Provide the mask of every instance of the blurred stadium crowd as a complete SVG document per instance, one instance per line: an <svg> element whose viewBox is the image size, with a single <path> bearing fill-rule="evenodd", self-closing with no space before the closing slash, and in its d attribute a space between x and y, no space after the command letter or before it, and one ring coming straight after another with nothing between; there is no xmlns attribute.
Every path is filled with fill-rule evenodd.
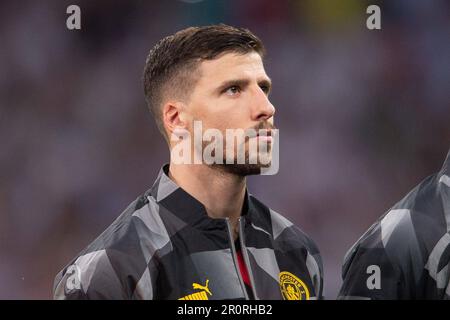
<svg viewBox="0 0 450 320"><path fill-rule="evenodd" d="M280 131L280 171L276 176L250 177L249 190L271 207L290 218L316 241L322 253L325 269L325 298L334 299L339 288L342 259L346 251L375 220L423 178L439 169L450 146L450 1L399 0L381 2L382 30L369 31L366 27L366 7L376 1L347 0L343 1L308 0L276 1L271 0L137 1L11 1L0 1L0 299L49 299L55 274L113 221L128 204L151 186L162 164L168 161L168 151L145 105L141 77L146 55L158 39L190 25L203 25L221 22L250 29L262 39L267 49L266 69L274 84L271 100L277 108L275 122ZM66 27L66 9L69 4L79 4L82 14L82 31L69 31Z"/></svg>

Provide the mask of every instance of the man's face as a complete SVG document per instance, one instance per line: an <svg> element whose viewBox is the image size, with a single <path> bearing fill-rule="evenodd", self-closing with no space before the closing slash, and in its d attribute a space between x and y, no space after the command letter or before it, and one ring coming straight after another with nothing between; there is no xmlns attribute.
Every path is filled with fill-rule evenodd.
<svg viewBox="0 0 450 320"><path fill-rule="evenodd" d="M262 60L259 54L255 52L245 54L227 53L213 60L206 60L199 65L200 77L190 97L186 112L189 119L189 131L193 134L193 120L201 120L203 131L210 129L218 129L225 138L227 129L273 129L273 117L275 109L268 99L271 83L270 79L265 72ZM261 164L247 165L233 165L219 166L226 170L243 175L259 173ZM246 139L244 147L248 158L249 140L255 139L254 143L258 144L263 140L267 141L270 150L270 138L262 137L254 137ZM223 145L224 151L227 143L224 141Z"/></svg>

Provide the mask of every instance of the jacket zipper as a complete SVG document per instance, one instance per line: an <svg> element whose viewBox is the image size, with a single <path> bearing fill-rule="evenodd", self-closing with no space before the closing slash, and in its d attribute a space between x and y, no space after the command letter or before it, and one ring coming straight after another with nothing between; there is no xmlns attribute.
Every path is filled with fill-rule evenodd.
<svg viewBox="0 0 450 320"><path fill-rule="evenodd" d="M244 295L246 300L249 300L248 294L240 271L238 265L236 249L234 243L233 235L231 230L231 226L228 216L226 219L225 217L227 227L230 244L233 260L238 277L241 287L242 291L243 289Z"/></svg>
<svg viewBox="0 0 450 320"><path fill-rule="evenodd" d="M239 235L241 247L241 249L245 264L249 275L253 296L255 300L259 300L259 299L256 293L255 283L254 278L249 259L247 250L245 245L243 227L243 219L239 218Z"/></svg>

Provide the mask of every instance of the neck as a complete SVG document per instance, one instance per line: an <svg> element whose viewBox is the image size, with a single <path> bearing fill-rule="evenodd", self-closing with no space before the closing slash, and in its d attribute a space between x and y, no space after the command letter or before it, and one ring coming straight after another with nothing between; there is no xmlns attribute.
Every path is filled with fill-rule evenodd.
<svg viewBox="0 0 450 320"><path fill-rule="evenodd" d="M174 164L170 162L169 177L179 186L205 206L208 215L212 218L229 218L234 230L235 230L243 207L246 188L246 178L241 176L225 172L222 170L202 164L191 164L187 165L181 164ZM237 237L237 231L233 236Z"/></svg>

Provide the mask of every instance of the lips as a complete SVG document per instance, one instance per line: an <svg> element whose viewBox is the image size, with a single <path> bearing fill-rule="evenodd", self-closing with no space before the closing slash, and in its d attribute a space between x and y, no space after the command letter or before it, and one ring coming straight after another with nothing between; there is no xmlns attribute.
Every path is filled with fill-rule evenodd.
<svg viewBox="0 0 450 320"><path fill-rule="evenodd" d="M245 141L248 142L248 140L253 138L257 138L258 141L262 141L266 143L272 143L274 134L275 134L274 130L275 128L270 125L266 124L264 125L260 125L256 127L247 129L245 131Z"/></svg>

